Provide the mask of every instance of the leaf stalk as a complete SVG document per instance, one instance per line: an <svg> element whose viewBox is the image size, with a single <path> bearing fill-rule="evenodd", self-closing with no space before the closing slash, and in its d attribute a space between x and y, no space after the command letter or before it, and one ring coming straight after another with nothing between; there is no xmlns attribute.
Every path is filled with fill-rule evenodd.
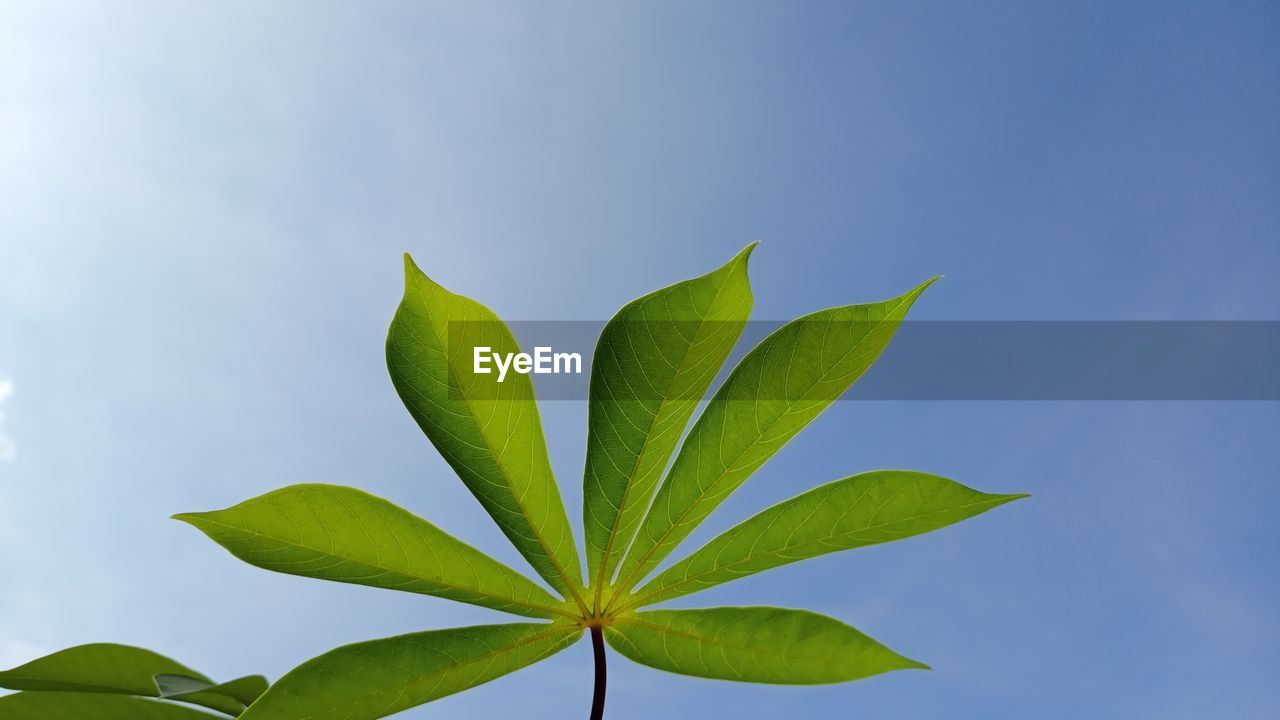
<svg viewBox="0 0 1280 720"><path fill-rule="evenodd" d="M603 636L603 628L599 625L593 625L589 627L592 643L595 669L593 697L590 715L590 720L603 720L607 679L606 660Z"/></svg>

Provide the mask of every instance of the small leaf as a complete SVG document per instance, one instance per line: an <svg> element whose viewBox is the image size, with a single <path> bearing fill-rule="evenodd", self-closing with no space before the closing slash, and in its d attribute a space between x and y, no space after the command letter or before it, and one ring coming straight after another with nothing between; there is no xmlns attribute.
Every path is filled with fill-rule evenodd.
<svg viewBox="0 0 1280 720"><path fill-rule="evenodd" d="M451 293L424 275L406 254L406 292L389 330L386 348L387 365L398 394L425 434L520 552L553 588L575 598L583 609L581 570L569 522L550 466L532 385L527 375L511 372L499 383L497 374L475 374L471 348L485 346L500 354L520 351L508 328L492 311L471 299Z"/></svg>
<svg viewBox="0 0 1280 720"><path fill-rule="evenodd" d="M530 617L550 618L564 613L561 602L522 575L392 503L354 488L306 483L283 488L220 511L183 514L174 516L195 526L240 559L264 569L302 576L438 596Z"/></svg>
<svg viewBox="0 0 1280 720"><path fill-rule="evenodd" d="M159 674L154 677L154 682L158 690L158 697L165 698L202 691L214 687L213 683L183 675L169 674Z"/></svg>
<svg viewBox="0 0 1280 720"><path fill-rule="evenodd" d="M423 632L348 645L314 658L285 675L243 714L243 720L374 720L484 683L551 656L576 641L582 632L578 626L531 623L481 626Z"/></svg>
<svg viewBox="0 0 1280 720"><path fill-rule="evenodd" d="M618 586L625 592L645 577L711 512L787 442L847 390L868 369L890 341L913 302L933 280L929 280L901 297L880 303L846 306L812 313L784 325L754 348L732 372L690 431L664 483L660 487L620 570Z"/></svg>
<svg viewBox="0 0 1280 720"><path fill-rule="evenodd" d="M208 678L166 657L145 649L124 645L101 643L77 646L53 653L8 671L0 671L0 687L17 690L42 691L64 691L98 693L112 693L157 697L159 690L154 679L158 675L181 675L209 683Z"/></svg>
<svg viewBox="0 0 1280 720"><path fill-rule="evenodd" d="M590 382L587 449L583 504L589 574L597 593L610 581L618 560L631 541L660 478L689 419L741 333L752 304L746 266L754 243L724 266L707 275L671 285L627 304L605 327L596 348Z"/></svg>
<svg viewBox="0 0 1280 720"><path fill-rule="evenodd" d="M161 698L190 703L209 708L234 717L240 715L246 707L243 702L215 690L217 686L197 679L179 675L157 675L154 680Z"/></svg>
<svg viewBox="0 0 1280 720"><path fill-rule="evenodd" d="M220 717L185 706L125 695L71 692L22 692L17 694L0 697L0 719L7 720L216 720Z"/></svg>
<svg viewBox="0 0 1280 720"><path fill-rule="evenodd" d="M701 677L759 683L794 684L819 684L849 681L889 671L927 666L899 655L859 631L831 618L807 611L764 607L724 607L710 609L649 611L623 617L605 630L605 637L616 651L636 662L670 672Z"/></svg>
<svg viewBox="0 0 1280 720"><path fill-rule="evenodd" d="M198 679L180 675L161 674L154 678L161 698L201 705L234 716L241 714L245 708L266 690L268 683L263 676L247 676L216 685Z"/></svg>
<svg viewBox="0 0 1280 720"><path fill-rule="evenodd" d="M246 706L251 704L269 688L269 681L261 675L251 675L235 679L216 685L210 689L236 699Z"/></svg>
<svg viewBox="0 0 1280 720"><path fill-rule="evenodd" d="M661 602L778 566L832 552L892 541L932 531L974 516L1026 495L985 494L938 476L918 472L886 470L864 473L833 482L771 507L721 535L638 590L626 606L635 607Z"/></svg>

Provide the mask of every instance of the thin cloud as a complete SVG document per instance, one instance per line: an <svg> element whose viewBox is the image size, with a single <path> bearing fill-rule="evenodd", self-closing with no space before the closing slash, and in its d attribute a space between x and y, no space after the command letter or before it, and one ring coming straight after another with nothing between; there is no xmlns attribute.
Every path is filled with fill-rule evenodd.
<svg viewBox="0 0 1280 720"><path fill-rule="evenodd" d="M14 391L14 386L12 381L6 378L0 380L0 462L12 462L16 457L16 443L5 431L5 416L3 410L4 404Z"/></svg>

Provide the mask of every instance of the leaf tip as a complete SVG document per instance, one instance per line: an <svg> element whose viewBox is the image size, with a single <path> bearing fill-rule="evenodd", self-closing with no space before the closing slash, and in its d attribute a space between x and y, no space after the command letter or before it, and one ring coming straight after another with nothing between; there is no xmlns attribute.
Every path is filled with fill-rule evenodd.
<svg viewBox="0 0 1280 720"><path fill-rule="evenodd" d="M746 246L738 253L726 264L725 268L734 267L740 265L745 273L749 260L755 249L760 243L760 241L753 241Z"/></svg>
<svg viewBox="0 0 1280 720"><path fill-rule="evenodd" d="M424 272L408 252L404 252L404 280L406 295L412 290L417 289L441 290L449 294L453 295Z"/></svg>
<svg viewBox="0 0 1280 720"><path fill-rule="evenodd" d="M944 276L936 275L927 279L894 300L887 302L894 302L905 303L909 309L923 292Z"/></svg>
<svg viewBox="0 0 1280 720"><path fill-rule="evenodd" d="M410 253L406 251L403 254L403 261L406 278L409 278L414 276L423 274L412 257Z"/></svg>

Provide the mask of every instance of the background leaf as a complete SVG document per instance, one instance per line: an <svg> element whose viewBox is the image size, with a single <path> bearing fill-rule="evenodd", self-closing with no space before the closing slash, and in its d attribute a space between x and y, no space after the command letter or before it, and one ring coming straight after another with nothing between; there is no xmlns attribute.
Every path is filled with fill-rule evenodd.
<svg viewBox="0 0 1280 720"><path fill-rule="evenodd" d="M234 679L217 685L210 689L234 698L247 706L253 702L266 691L269 686L268 680L260 675L252 675Z"/></svg>
<svg viewBox="0 0 1280 720"><path fill-rule="evenodd" d="M175 661L146 649L118 644L99 643L77 646L56 652L7 671L0 671L0 687L17 690L110 693L158 697L159 690L154 678L161 674L186 676L210 683L207 677Z"/></svg>
<svg viewBox="0 0 1280 720"><path fill-rule="evenodd" d="M519 352L519 347L501 320L484 305L446 290L424 275L406 254L406 292L390 327L386 348L387 365L398 394L423 431L511 541L544 579L560 592L574 595L583 607L581 570L572 534L549 462L532 386L528 376L512 372L499 384L496 374L474 374L472 346L489 346L497 353Z"/></svg>
<svg viewBox="0 0 1280 720"><path fill-rule="evenodd" d="M131 696L94 693L62 692L23 692L0 698L0 719L5 720L216 720L220 717L185 706Z"/></svg>
<svg viewBox="0 0 1280 720"><path fill-rule="evenodd" d="M634 586L750 475L853 384L886 347L906 313L931 279L899 298L878 303L840 307L816 312L788 323L761 342L737 366L690 431L664 483L660 487L620 570L618 585L624 590Z"/></svg>
<svg viewBox="0 0 1280 720"><path fill-rule="evenodd" d="M711 273L658 290L628 304L605 326L596 348L590 382L587 447L583 506L589 575L596 590L596 602L631 539L689 419L741 333L752 304L746 266L754 243L724 266Z"/></svg>
<svg viewBox="0 0 1280 720"><path fill-rule="evenodd" d="M1026 495L998 495L979 492L937 475L908 471L887 470L864 473L830 483L771 507L726 532L652 580L626 602L631 607L657 603L778 566L832 552L892 541L932 531L974 516Z"/></svg>
<svg viewBox="0 0 1280 720"><path fill-rule="evenodd" d="M161 698L201 705L236 717L250 704L268 688L267 678L257 675L244 677L216 685L186 676L161 674L154 677Z"/></svg>
<svg viewBox="0 0 1280 720"><path fill-rule="evenodd" d="M831 618L806 611L763 607L725 607L701 610L660 610L627 615L606 629L605 636L611 646L629 659L661 670L702 677L760 683L809 684L844 682L894 670L928 667L901 656L853 628Z"/></svg>
<svg viewBox="0 0 1280 720"><path fill-rule="evenodd" d="M306 483L280 489L220 511L185 514L174 516L195 526L240 559L264 569L296 575L438 596L531 617L551 618L564 613L563 603L522 575L392 503L354 488Z"/></svg>
<svg viewBox="0 0 1280 720"><path fill-rule="evenodd" d="M282 677L241 717L245 720L371 720L379 718L479 685L543 659L567 647L579 638L582 630L576 626L544 624L506 624L422 632L344 646L310 660Z"/></svg>

